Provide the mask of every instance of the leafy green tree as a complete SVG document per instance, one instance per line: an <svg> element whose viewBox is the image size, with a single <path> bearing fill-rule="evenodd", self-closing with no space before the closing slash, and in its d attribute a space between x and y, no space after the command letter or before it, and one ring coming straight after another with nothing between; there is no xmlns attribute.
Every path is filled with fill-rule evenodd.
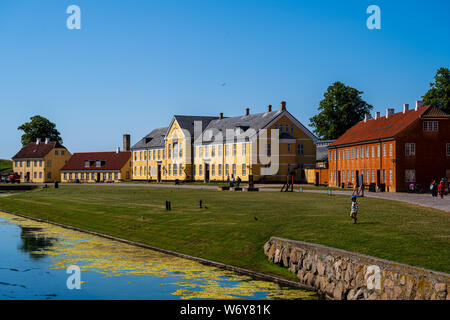
<svg viewBox="0 0 450 320"><path fill-rule="evenodd" d="M63 141L58 130L56 129L56 125L40 115L37 115L30 118L31 121L25 123L17 128L25 133L21 136L21 141L23 145L36 141L37 138L45 139L46 138L50 138L50 141L54 141L58 142L62 144Z"/></svg>
<svg viewBox="0 0 450 320"><path fill-rule="evenodd" d="M426 94L422 97L423 99L424 105L432 105L442 110L447 113L450 113L450 72L448 68L441 67L436 73L435 78L434 76L435 82L430 84L430 88Z"/></svg>
<svg viewBox="0 0 450 320"><path fill-rule="evenodd" d="M369 113L373 107L365 102L361 97L362 92L343 83L338 81L329 86L324 95L324 99L321 101L318 109L320 113L310 118L310 125L316 134L320 139L329 140L336 139L340 136L347 130L360 121L364 119L365 114Z"/></svg>

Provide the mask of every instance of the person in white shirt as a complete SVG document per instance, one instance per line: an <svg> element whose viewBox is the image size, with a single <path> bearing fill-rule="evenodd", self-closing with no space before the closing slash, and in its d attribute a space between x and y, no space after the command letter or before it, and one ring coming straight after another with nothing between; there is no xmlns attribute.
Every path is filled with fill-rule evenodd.
<svg viewBox="0 0 450 320"><path fill-rule="evenodd" d="M352 202L350 216L353 220L352 224L356 224L357 218L358 209L357 198L354 194L351 198Z"/></svg>

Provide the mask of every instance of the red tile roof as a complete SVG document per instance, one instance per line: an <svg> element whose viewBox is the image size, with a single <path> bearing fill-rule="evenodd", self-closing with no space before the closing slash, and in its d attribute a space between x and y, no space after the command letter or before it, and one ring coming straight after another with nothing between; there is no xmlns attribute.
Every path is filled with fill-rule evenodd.
<svg viewBox="0 0 450 320"><path fill-rule="evenodd" d="M403 113L404 112L395 113L386 118L385 115L377 119L371 119L366 122L361 121L348 130L333 143L328 147L343 145L352 144L381 139L392 138L404 130L421 116L426 117L433 115L433 117L444 117L449 115L436 108L429 106L420 108L417 112L413 109Z"/></svg>
<svg viewBox="0 0 450 320"><path fill-rule="evenodd" d="M122 151L118 153L114 152L97 152L75 153L72 156L68 161L62 168L61 171L78 170L118 170L122 169L125 164L130 160L131 156L131 151ZM86 161L91 161L93 162L88 169L85 165ZM101 167L96 167L96 161L101 161Z"/></svg>
<svg viewBox="0 0 450 320"><path fill-rule="evenodd" d="M29 158L42 158L44 157L51 151L55 148L65 148L65 147L57 142L49 142L47 145L45 142L41 142L37 145L36 142L30 142L21 149L12 159Z"/></svg>

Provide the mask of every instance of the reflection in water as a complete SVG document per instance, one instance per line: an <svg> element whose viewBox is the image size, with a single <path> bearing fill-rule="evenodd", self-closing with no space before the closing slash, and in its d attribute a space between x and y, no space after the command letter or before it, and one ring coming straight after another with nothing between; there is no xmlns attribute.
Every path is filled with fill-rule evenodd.
<svg viewBox="0 0 450 320"><path fill-rule="evenodd" d="M194 261L173 256L84 233L79 232L6 214L0 212L0 224L18 225L21 229L20 237L21 241L20 250L29 253L33 261L40 261L39 269L43 261L49 261L44 270L46 275L54 271L63 272L71 265L78 265L82 271L85 291L81 290L85 294L90 290L97 290L94 299L111 298L112 291L117 290L118 294L126 294L125 298L144 299L150 297L156 299L317 299L316 293L285 287L281 287L276 283L265 281L255 280L247 276L242 276L230 271L203 265ZM6 297L17 292L2 292L0 282L0 292ZM45 292L47 300L53 292ZM68 294L66 289L60 295ZM34 283L26 287L31 287L37 285ZM8 268L16 268L11 264ZM0 251L0 261L3 259ZM0 228L0 242L2 237ZM48 283L43 285L48 287ZM126 290L130 290L128 295Z"/></svg>
<svg viewBox="0 0 450 320"><path fill-rule="evenodd" d="M56 240L56 238L50 238L45 235L42 235L36 232L41 230L41 228L20 226L21 230L20 239L21 237L21 242L18 248L22 251L28 253L32 259L39 259L43 257L41 254L37 254L36 252L48 250L53 244Z"/></svg>

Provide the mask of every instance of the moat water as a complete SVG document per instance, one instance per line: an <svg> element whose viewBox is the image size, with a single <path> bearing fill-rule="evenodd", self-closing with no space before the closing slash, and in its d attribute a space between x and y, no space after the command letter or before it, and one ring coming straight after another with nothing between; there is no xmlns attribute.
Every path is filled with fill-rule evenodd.
<svg viewBox="0 0 450 320"><path fill-rule="evenodd" d="M173 256L80 232L7 214L0 212L0 299L124 299L255 299L318 299L315 293L288 287L284 287L272 282L258 280L214 267L204 265L194 261ZM67 280L72 275L66 273L68 267L74 265L80 267L81 289L68 289Z"/></svg>

